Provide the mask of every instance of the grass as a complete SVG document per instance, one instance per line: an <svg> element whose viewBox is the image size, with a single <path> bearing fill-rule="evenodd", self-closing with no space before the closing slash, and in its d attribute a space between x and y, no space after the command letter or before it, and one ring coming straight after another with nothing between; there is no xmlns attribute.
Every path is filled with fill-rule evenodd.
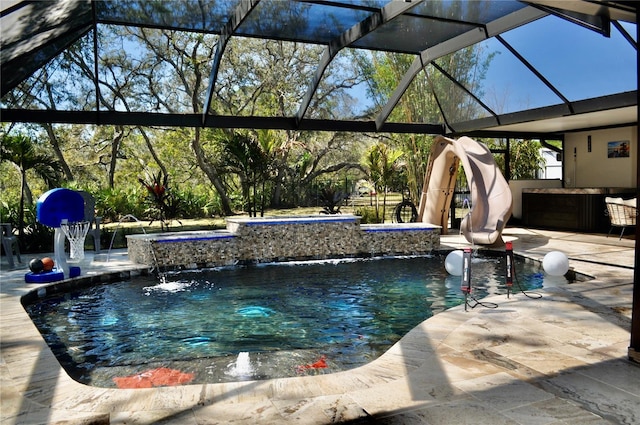
<svg viewBox="0 0 640 425"><path fill-rule="evenodd" d="M224 217L216 217L212 218L187 219L173 220L169 225L170 231L205 230L218 229L226 227L226 222ZM142 227L148 232L162 231L160 221L154 221L142 220L139 222L133 221L105 223L101 227L110 231L120 228L128 229L135 228L139 229ZM319 206L317 207L301 207L286 209L270 209L265 211L265 216L283 216L318 215L323 208ZM375 197L371 197L366 197L350 198L345 205L341 207L342 214L352 214L356 213L358 209L365 207L375 207ZM400 194L393 193L387 195L386 212L386 221L391 221L392 217L393 207L403 199ZM380 211L382 209L382 196L379 200ZM237 217L248 216L245 214L238 214Z"/></svg>
<svg viewBox="0 0 640 425"><path fill-rule="evenodd" d="M224 229L226 226L226 217L187 219L173 220L169 225L169 231L183 231ZM134 221L105 223L100 226L111 233L117 228L132 230L144 228L146 233L162 232L161 223L158 221L152 221L143 220L139 222ZM356 214L363 208L375 208L376 202L375 197L363 196L348 199L345 205L341 206L341 213L346 214ZM322 209L321 207L296 207L298 208L280 209L272 209L266 210L264 215L274 217L312 215L318 215ZM393 222L393 212L396 205L402 201L402 195L398 193L389 193L387 197L385 212L385 223ZM457 208L456 213L457 218L463 217L468 211L467 209ZM380 214L383 207L381 196L379 202ZM245 214L238 214L237 217L249 216Z"/></svg>

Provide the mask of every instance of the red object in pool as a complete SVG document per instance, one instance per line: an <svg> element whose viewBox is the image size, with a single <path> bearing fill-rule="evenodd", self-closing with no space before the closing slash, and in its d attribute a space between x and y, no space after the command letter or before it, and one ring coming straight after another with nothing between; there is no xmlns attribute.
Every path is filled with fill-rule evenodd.
<svg viewBox="0 0 640 425"><path fill-rule="evenodd" d="M321 356L319 360L311 364L301 365L297 366L296 369L297 372L300 373L310 369L318 369L327 368L326 357L324 354L323 356Z"/></svg>
<svg viewBox="0 0 640 425"><path fill-rule="evenodd" d="M191 373L184 373L178 370L161 367L147 371L138 374L125 377L116 377L112 379L120 389L144 388L148 388L160 386L170 386L186 384L192 381L195 375Z"/></svg>

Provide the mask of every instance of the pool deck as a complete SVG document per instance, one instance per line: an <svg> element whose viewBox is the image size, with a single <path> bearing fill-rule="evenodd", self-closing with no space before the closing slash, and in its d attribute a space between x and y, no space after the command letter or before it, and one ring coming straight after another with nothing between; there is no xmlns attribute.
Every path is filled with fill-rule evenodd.
<svg viewBox="0 0 640 425"><path fill-rule="evenodd" d="M630 326L635 240L612 236L507 228L503 239L513 241L515 253L539 260L548 252L558 250L567 254L574 269L596 279L569 284L562 278L540 291L544 297L532 300L519 293L511 296L492 296L484 300L499 304L497 309L479 307L465 312L462 306L441 313L420 324L380 358L360 368L338 373L285 379L130 390L96 388L76 383L64 372L19 303L22 295L38 285L23 283L27 266L7 271L6 258L2 256L0 314L0 365L1 403L0 424L251 424L436 424L640 424L640 365L627 360ZM124 252L113 253L110 262L92 262L90 273L138 267L129 263ZM441 249L469 246L461 236L455 235L441 237ZM23 255L25 264L31 256Z"/></svg>

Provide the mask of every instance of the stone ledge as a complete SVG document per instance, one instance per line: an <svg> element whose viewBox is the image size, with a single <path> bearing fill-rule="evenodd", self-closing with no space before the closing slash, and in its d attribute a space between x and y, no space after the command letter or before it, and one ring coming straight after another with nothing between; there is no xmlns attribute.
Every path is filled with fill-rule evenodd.
<svg viewBox="0 0 640 425"><path fill-rule="evenodd" d="M426 254L439 247L440 227L426 223L408 223L360 225L360 217L353 215L329 215L325 216L308 216L253 218L228 218L226 230L134 235L127 236L129 260L152 267L181 267L202 264L217 266L278 261L290 259L321 259L390 255L415 255Z"/></svg>

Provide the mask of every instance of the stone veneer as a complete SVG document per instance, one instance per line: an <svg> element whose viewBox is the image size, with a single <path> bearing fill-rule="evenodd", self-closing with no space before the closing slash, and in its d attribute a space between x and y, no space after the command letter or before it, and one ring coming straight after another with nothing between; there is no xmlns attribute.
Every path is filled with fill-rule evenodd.
<svg viewBox="0 0 640 425"><path fill-rule="evenodd" d="M417 255L426 254L439 247L441 227L424 223L360 225L360 216L350 215L331 215L327 216L304 216L269 218L228 218L226 230L181 232L133 235L127 236L128 253L130 261L151 266L166 267L184 267L191 268L280 261L392 255Z"/></svg>

